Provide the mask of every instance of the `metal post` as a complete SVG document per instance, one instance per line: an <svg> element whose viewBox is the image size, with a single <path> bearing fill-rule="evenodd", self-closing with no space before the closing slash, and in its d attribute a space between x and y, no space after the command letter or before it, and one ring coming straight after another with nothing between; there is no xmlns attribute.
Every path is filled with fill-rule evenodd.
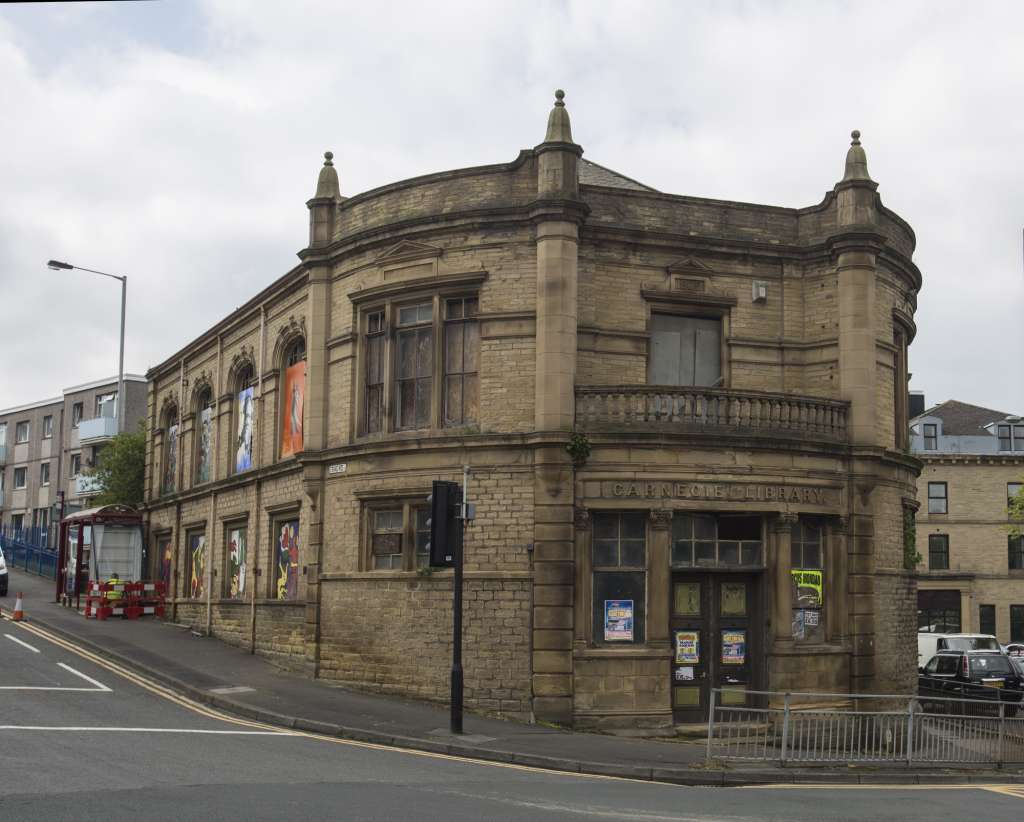
<svg viewBox="0 0 1024 822"><path fill-rule="evenodd" d="M463 734L463 694L464 688L462 658L463 588L463 540L464 522L461 516L466 512L460 503L460 516L456 521L454 540L453 617L453 640L450 706L450 730L452 734ZM464 473L464 482L466 482L466 473Z"/></svg>
<svg viewBox="0 0 1024 822"><path fill-rule="evenodd" d="M117 405L118 419L118 433L124 433L126 399L124 395L124 354L125 332L126 292L127 276L120 277L122 286L121 305L120 332L119 364Z"/></svg>
<svg viewBox="0 0 1024 822"><path fill-rule="evenodd" d="M912 765L913 757L913 728L914 706L914 699L908 700L908 713L906 739L906 757L908 766Z"/></svg>
<svg viewBox="0 0 1024 822"><path fill-rule="evenodd" d="M708 689L710 693L709 708L709 718L707 740L706 760L712 759L712 743L714 731L714 720L716 697L715 688Z"/></svg>
<svg viewBox="0 0 1024 822"><path fill-rule="evenodd" d="M790 703L790 693L786 692L784 696L784 711L780 758L780 764L784 764L786 759L786 754L789 725Z"/></svg>
<svg viewBox="0 0 1024 822"><path fill-rule="evenodd" d="M997 759L997 764L1001 767L1003 763L1004 755L1005 720L1005 703L1000 700L999 707L999 723L998 736Z"/></svg>

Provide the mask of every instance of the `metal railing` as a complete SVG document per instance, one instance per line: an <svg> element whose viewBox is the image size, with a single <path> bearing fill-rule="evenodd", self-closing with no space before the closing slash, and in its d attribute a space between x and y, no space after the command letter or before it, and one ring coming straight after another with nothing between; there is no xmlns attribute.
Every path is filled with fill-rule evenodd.
<svg viewBox="0 0 1024 822"><path fill-rule="evenodd" d="M51 533L49 529L40 527L19 529L5 527L0 529L0 549L2 549L7 566L50 578L55 578L58 561L58 552L48 547L51 540Z"/></svg>
<svg viewBox="0 0 1024 822"><path fill-rule="evenodd" d="M887 695L820 694L745 691L747 706L721 705L722 695L732 689L712 689L706 755L709 760L775 761L782 764L899 763L904 765L999 764L1024 762L1024 716L1017 713L1021 692L1015 691L988 698ZM748 707L759 702L761 707Z"/></svg>
<svg viewBox="0 0 1024 822"><path fill-rule="evenodd" d="M627 426L667 432L726 431L734 433L808 436L843 442L848 440L847 423L849 402L760 391L692 387L629 385L581 386L576 389L576 423L584 429L597 430Z"/></svg>

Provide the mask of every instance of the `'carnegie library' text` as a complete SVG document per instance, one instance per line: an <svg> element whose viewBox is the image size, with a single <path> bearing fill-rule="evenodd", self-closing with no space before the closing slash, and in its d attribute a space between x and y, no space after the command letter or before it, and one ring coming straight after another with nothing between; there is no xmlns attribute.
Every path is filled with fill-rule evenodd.
<svg viewBox="0 0 1024 822"><path fill-rule="evenodd" d="M717 500L742 502L751 501L761 501L823 505L838 505L838 489L805 486L735 483L679 482L602 482L602 496L620 498Z"/></svg>

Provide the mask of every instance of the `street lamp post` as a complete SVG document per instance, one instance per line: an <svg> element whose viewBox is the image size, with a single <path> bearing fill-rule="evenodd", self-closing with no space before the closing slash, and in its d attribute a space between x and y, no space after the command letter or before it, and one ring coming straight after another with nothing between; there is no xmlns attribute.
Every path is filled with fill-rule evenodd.
<svg viewBox="0 0 1024 822"><path fill-rule="evenodd" d="M124 350L125 328L126 293L127 277L115 275L55 260L49 260L47 264L51 270L82 270L121 281L121 304L119 361L117 407L117 427L118 433L123 433L124 427L126 398L124 391Z"/></svg>

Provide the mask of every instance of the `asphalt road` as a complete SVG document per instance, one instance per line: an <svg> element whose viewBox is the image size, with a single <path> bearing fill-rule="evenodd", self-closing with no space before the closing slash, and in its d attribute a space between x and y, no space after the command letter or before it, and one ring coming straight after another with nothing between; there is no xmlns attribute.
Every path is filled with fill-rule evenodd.
<svg viewBox="0 0 1024 822"><path fill-rule="evenodd" d="M312 819L373 820L584 820L658 822L689 820L814 820L1017 820L1024 812L1024 787L847 786L742 788L691 788L607 778L575 776L380 747L290 732L231 717L189 702L134 674L121 674L106 663L37 628L0 620L0 821L121 820L265 820Z"/></svg>

